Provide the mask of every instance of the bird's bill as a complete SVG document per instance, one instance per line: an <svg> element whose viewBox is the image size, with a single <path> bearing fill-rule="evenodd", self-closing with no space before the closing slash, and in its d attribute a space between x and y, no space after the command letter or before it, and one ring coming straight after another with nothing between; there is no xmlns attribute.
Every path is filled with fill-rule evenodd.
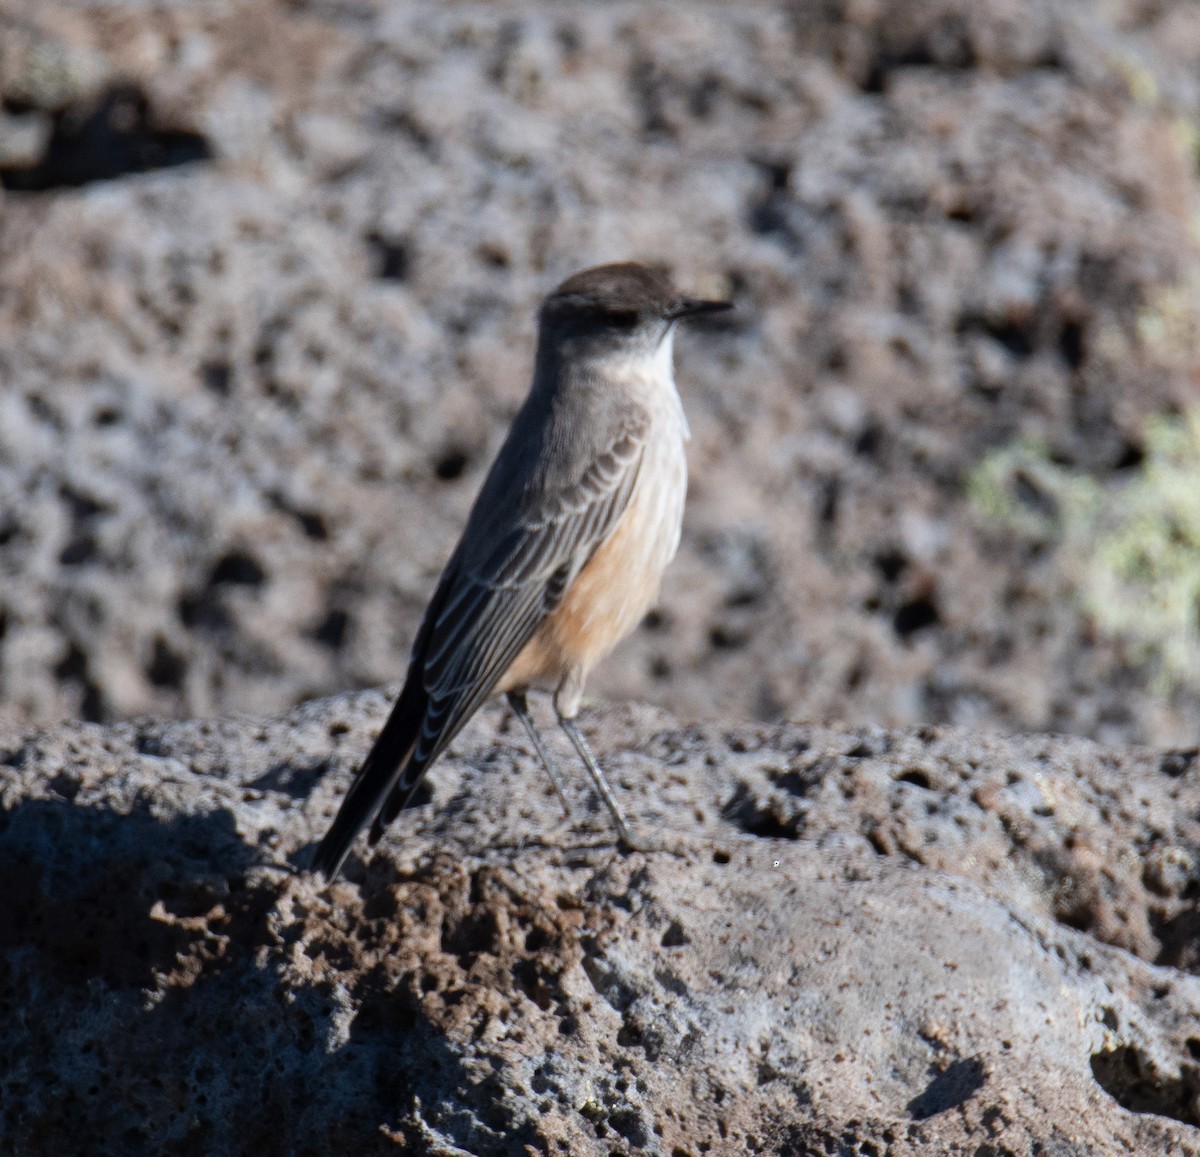
<svg viewBox="0 0 1200 1157"><path fill-rule="evenodd" d="M677 320L688 317L727 311L733 309L733 303L727 301L684 298L673 308L668 316L672 320Z"/></svg>

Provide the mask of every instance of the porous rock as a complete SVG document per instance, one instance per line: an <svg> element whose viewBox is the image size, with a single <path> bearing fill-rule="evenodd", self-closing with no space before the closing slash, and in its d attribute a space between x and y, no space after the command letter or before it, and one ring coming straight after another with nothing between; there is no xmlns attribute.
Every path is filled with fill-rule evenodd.
<svg viewBox="0 0 1200 1157"><path fill-rule="evenodd" d="M1088 627L1058 558L972 513L965 482L990 450L1012 443L1044 445L1055 461L1115 486L1144 450L1143 419L1194 401L1195 128L1199 109L1200 11L1193 1L840 0L830 3L414 3L242 0L208 5L123 0L97 4L0 2L0 637L0 712L12 720L284 710L305 699L398 679L422 609L530 374L536 301L565 275L603 259L662 260L694 291L732 294L738 313L677 343L693 479L683 540L657 616L595 678L603 695L653 702L690 717L843 719L893 725L940 721L1170 744L1195 739L1196 688L1160 695L1153 666Z"/></svg>
<svg viewBox="0 0 1200 1157"><path fill-rule="evenodd" d="M650 709L596 709L585 722L647 849L622 855L573 775L574 825L567 823L516 727L498 707L484 710L431 775L428 802L405 812L372 854L362 844L332 887L303 870L387 704L378 693L315 702L280 718L2 731L0 970L0 1148L17 1155L69 1151L82 1135L90 1152L257 1153L597 1154L804 1153L1200 1153L1200 984L1177 930L1194 926L1200 771L1195 753L1103 748L1079 739L981 739L959 731L832 730L797 726L684 726Z"/></svg>

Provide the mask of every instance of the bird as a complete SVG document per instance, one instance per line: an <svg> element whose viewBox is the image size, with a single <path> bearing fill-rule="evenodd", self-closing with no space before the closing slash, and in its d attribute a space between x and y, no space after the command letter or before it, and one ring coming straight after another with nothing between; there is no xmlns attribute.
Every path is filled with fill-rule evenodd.
<svg viewBox="0 0 1200 1157"><path fill-rule="evenodd" d="M478 493L462 533L422 618L401 692L315 854L312 867L330 881L336 879L358 834L367 826L372 847L409 800L425 773L486 699L502 694L527 733L567 811L561 780L527 708L529 690L551 691L558 722L576 750L626 847L636 846L627 821L576 722L587 677L596 664L636 627L657 599L663 574L679 546L687 481L685 446L690 434L673 375L673 336L682 319L732 309L732 302L685 296L659 266L625 260L585 269L565 279L540 304L532 384Z"/></svg>

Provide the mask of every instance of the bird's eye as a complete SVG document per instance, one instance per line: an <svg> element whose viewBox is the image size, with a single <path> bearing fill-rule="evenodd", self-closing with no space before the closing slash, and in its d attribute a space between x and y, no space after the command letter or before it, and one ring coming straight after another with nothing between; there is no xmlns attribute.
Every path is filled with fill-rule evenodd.
<svg viewBox="0 0 1200 1157"><path fill-rule="evenodd" d="M604 320L606 324L615 329L628 330L635 328L638 322L638 315L636 311L630 310L609 310L604 312Z"/></svg>

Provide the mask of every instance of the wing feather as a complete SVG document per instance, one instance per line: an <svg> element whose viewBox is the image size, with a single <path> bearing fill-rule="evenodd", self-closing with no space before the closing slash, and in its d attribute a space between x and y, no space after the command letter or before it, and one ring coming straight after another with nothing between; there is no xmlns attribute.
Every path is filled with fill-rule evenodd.
<svg viewBox="0 0 1200 1157"><path fill-rule="evenodd" d="M491 692L593 554L613 531L633 494L649 429L648 414L631 406L618 415L603 442L588 454L589 464L581 475L558 479L523 476L513 464L522 462L506 443L481 493L462 541L447 566L417 636L407 680L393 717L405 703L405 721L401 728L391 718L360 771L342 810L353 801L353 815L339 815L317 858L327 875L336 873L358 829L372 820L372 843L402 808L425 772ZM386 750L379 748L386 734Z"/></svg>
<svg viewBox="0 0 1200 1157"><path fill-rule="evenodd" d="M511 649L523 647L598 546L608 537L629 501L640 468L646 421L637 421L637 436L625 428L606 452L594 459L576 485L550 496L503 537L481 565L446 575L450 587L434 619L421 664L423 685L432 699L462 694L482 683L485 698L515 656ZM544 597L557 574L560 589L552 603ZM494 670L496 656L508 659L500 670Z"/></svg>

